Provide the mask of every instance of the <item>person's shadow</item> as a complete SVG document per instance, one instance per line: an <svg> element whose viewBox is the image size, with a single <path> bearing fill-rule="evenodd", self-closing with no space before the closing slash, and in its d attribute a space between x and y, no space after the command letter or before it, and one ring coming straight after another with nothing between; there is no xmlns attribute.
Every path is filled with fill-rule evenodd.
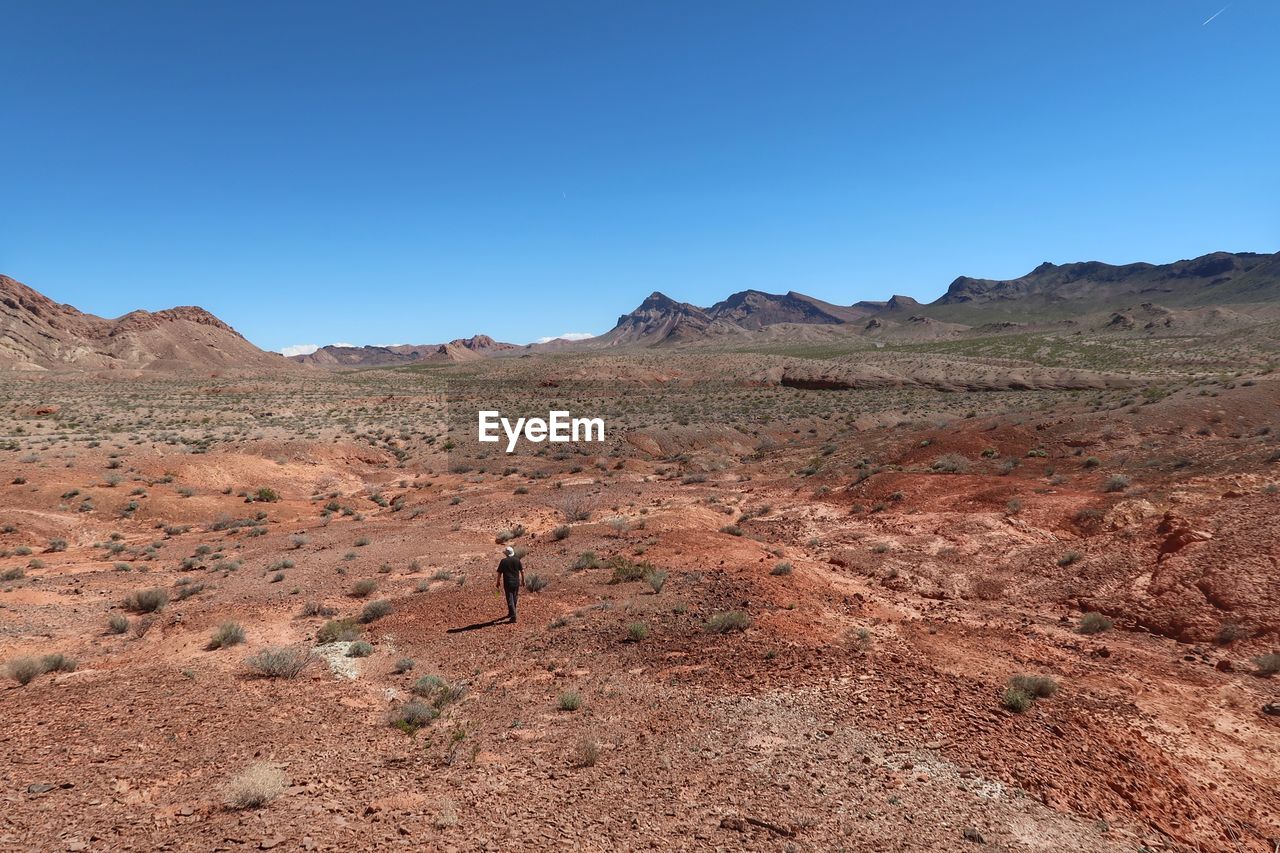
<svg viewBox="0 0 1280 853"><path fill-rule="evenodd" d="M508 624L510 620L506 616L499 618L464 626L451 628L447 629L446 633L451 634L487 628L501 624Z"/></svg>

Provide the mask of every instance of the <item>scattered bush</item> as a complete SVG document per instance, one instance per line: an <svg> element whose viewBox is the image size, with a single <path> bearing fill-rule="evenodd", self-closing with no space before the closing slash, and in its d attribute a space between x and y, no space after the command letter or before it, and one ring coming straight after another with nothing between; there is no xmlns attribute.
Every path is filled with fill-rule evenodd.
<svg viewBox="0 0 1280 853"><path fill-rule="evenodd" d="M1271 653L1254 658L1254 662L1258 669L1258 674L1264 676L1270 676L1280 673L1280 653Z"/></svg>
<svg viewBox="0 0 1280 853"><path fill-rule="evenodd" d="M398 660L393 668L393 672L397 674L404 674L415 668L415 660L408 658L403 658Z"/></svg>
<svg viewBox="0 0 1280 853"><path fill-rule="evenodd" d="M7 664L6 669L8 676L22 685L28 684L45 671L39 659L32 657L22 657L12 660Z"/></svg>
<svg viewBox="0 0 1280 853"><path fill-rule="evenodd" d="M351 643L346 653L346 657L361 658L370 656L374 651L373 645L365 641L362 640Z"/></svg>
<svg viewBox="0 0 1280 853"><path fill-rule="evenodd" d="M729 611L713 615L706 623L706 630L712 633L722 634L743 631L750 625L750 620L746 613L739 611Z"/></svg>
<svg viewBox="0 0 1280 853"><path fill-rule="evenodd" d="M789 562L780 562L774 566L770 573L772 576L787 576L792 574L793 568Z"/></svg>
<svg viewBox="0 0 1280 853"><path fill-rule="evenodd" d="M575 712L581 708L583 700L580 694L576 691L570 690L560 694L557 701L557 706L559 710L569 712Z"/></svg>
<svg viewBox="0 0 1280 853"><path fill-rule="evenodd" d="M1087 612L1080 620L1077 630L1080 634L1090 635L1104 632L1110 630L1114 624L1113 620L1098 612Z"/></svg>
<svg viewBox="0 0 1280 853"><path fill-rule="evenodd" d="M605 565L614 571L609 582L613 584L642 580L654 570L648 563L633 561L622 555L616 555L608 560Z"/></svg>
<svg viewBox="0 0 1280 853"><path fill-rule="evenodd" d="M1080 561L1084 555L1077 551L1067 551L1058 558L1057 563L1058 567L1068 567Z"/></svg>
<svg viewBox="0 0 1280 853"><path fill-rule="evenodd" d="M1105 482L1103 488L1105 492L1110 493L1122 492L1130 486L1130 482L1128 478L1123 475L1116 474L1109 477Z"/></svg>
<svg viewBox="0 0 1280 853"><path fill-rule="evenodd" d="M68 546L66 539L56 538L49 542L47 550L50 552L61 552L66 550Z"/></svg>
<svg viewBox="0 0 1280 853"><path fill-rule="evenodd" d="M169 600L168 592L162 588L153 588L149 589L137 590L128 595L123 603L126 608L136 612L149 613L157 612L163 609Z"/></svg>
<svg viewBox="0 0 1280 853"><path fill-rule="evenodd" d="M315 641L319 644L323 644L352 641L360 637L362 630L355 620L349 618L337 620L328 620L317 632Z"/></svg>
<svg viewBox="0 0 1280 853"><path fill-rule="evenodd" d="M644 640L648 635L649 629L646 624L637 622L629 624L627 628L627 641L634 643L638 643Z"/></svg>
<svg viewBox="0 0 1280 853"><path fill-rule="evenodd" d="M647 575L646 579L654 595L661 593L667 579L667 572L659 570L653 570Z"/></svg>
<svg viewBox="0 0 1280 853"><path fill-rule="evenodd" d="M252 672L259 677L293 679L307 669L314 659L310 650L301 646L291 647L268 647L247 658L245 662Z"/></svg>
<svg viewBox="0 0 1280 853"><path fill-rule="evenodd" d="M1006 686L1002 692L1001 699L1003 706L1007 709L1016 713L1022 713L1029 709L1034 702L1034 698L1024 691L1011 686Z"/></svg>
<svg viewBox="0 0 1280 853"><path fill-rule="evenodd" d="M1036 699L1052 697L1058 690L1058 684L1051 678L1046 676L1018 675L1010 679L1009 686L1023 692Z"/></svg>
<svg viewBox="0 0 1280 853"><path fill-rule="evenodd" d="M559 525L552 530L551 535L553 541L560 541L567 538L571 532L571 528L567 525Z"/></svg>
<svg viewBox="0 0 1280 853"><path fill-rule="evenodd" d="M930 467L932 471L939 473L963 473L967 471L969 467L969 461L961 455L952 453L943 455L935 460Z"/></svg>
<svg viewBox="0 0 1280 853"><path fill-rule="evenodd" d="M129 620L124 616L120 614L113 614L109 617L108 624L108 633L113 634L123 634L129 629Z"/></svg>
<svg viewBox="0 0 1280 853"><path fill-rule="evenodd" d="M438 711L459 700L466 692L466 684L453 685L438 676L428 675L415 680L411 690L414 694L425 699Z"/></svg>
<svg viewBox="0 0 1280 853"><path fill-rule="evenodd" d="M373 593L377 588L377 584L375 580L371 579L363 579L358 581L354 584L350 593L352 597L363 598Z"/></svg>
<svg viewBox="0 0 1280 853"><path fill-rule="evenodd" d="M366 624L371 623L392 613L392 605L390 601L385 599L381 599L367 603L364 607L359 618L361 622Z"/></svg>
<svg viewBox="0 0 1280 853"><path fill-rule="evenodd" d="M267 487L263 487L256 490L252 496L252 500L260 502L276 502L280 500L280 495L273 489Z"/></svg>
<svg viewBox="0 0 1280 853"><path fill-rule="evenodd" d="M528 592L538 592L546 587L549 583L546 579L535 573L527 575L525 581L525 587Z"/></svg>
<svg viewBox="0 0 1280 853"><path fill-rule="evenodd" d="M591 551L586 551L581 553L572 566L572 570L579 570L599 568L601 563L597 555Z"/></svg>
<svg viewBox="0 0 1280 853"><path fill-rule="evenodd" d="M258 763L252 765L228 782L224 790L225 801L230 808L237 809L258 808L275 799L285 790L288 781L282 771L265 763Z"/></svg>
<svg viewBox="0 0 1280 853"><path fill-rule="evenodd" d="M214 650L231 647L243 643L245 639L245 632L242 626L233 622L228 622L221 625L214 633L205 647L209 650Z"/></svg>
<svg viewBox="0 0 1280 853"><path fill-rule="evenodd" d="M44 656L39 660L44 672L74 672L77 667L77 662L73 659L61 653L54 653Z"/></svg>
<svg viewBox="0 0 1280 853"><path fill-rule="evenodd" d="M598 761L600 754L600 746L596 741L588 738L582 738L576 743L574 751L574 765L578 767L590 767L595 766Z"/></svg>
<svg viewBox="0 0 1280 853"><path fill-rule="evenodd" d="M420 702L412 701L399 708L391 717L390 725L410 735L414 734L420 729L428 725L439 716L439 711L431 706Z"/></svg>

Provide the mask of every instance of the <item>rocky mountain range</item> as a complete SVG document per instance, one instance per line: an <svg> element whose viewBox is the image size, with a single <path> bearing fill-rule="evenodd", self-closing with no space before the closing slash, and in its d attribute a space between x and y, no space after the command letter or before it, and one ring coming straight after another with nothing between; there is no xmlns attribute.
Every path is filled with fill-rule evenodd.
<svg viewBox="0 0 1280 853"><path fill-rule="evenodd" d="M1072 326L1102 332L1150 332L1167 329L1217 332L1280 319L1280 254L1218 252L1168 264L1044 263L1020 278L1003 280L957 277L940 298L927 305L905 295L838 306L791 290L783 295L747 289L705 308L654 292L605 334L591 339L520 346L479 335L438 344L352 347L333 345L290 358L262 351L212 314L194 306L155 312L135 311L111 321L52 301L9 277L0 276L0 369L35 372L79 370L191 371L298 367L353 368L463 362L521 352L592 350L607 348L696 345L741 338L804 341L817 335L852 334L898 342L939 339L964 334L995 334L1033 327Z"/></svg>

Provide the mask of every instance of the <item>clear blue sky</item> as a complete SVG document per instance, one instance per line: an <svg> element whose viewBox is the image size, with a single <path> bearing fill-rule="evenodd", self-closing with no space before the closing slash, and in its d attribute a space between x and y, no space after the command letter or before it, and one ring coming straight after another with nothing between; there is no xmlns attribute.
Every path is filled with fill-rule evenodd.
<svg viewBox="0 0 1280 853"><path fill-rule="evenodd" d="M901 293L932 300L959 274L1013 278L1045 260L1167 261L1215 250L1276 251L1280 239L1280 2L1237 0L1210 22L1223 0L935 2L535 2L187 2L120 0L0 0L0 269L56 299L104 316L195 302L217 313L265 349L294 344L428 342L479 332L518 342L565 332L603 332L654 289L703 305L739 289L798 290L840 303Z"/></svg>

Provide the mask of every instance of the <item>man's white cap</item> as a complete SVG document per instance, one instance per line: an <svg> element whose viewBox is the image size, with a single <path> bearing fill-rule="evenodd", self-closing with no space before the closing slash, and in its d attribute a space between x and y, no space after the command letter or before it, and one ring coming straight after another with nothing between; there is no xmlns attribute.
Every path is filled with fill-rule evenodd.
<svg viewBox="0 0 1280 853"><path fill-rule="evenodd" d="M509 546L504 549L505 556L514 556L515 552L512 547Z"/></svg>

